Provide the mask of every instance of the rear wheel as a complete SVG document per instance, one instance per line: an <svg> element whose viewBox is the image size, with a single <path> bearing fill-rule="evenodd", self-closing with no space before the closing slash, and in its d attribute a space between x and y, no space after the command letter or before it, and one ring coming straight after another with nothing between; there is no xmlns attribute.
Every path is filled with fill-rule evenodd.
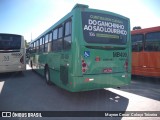
<svg viewBox="0 0 160 120"><path fill-rule="evenodd" d="M45 77L47 84L51 85L49 84L51 84L50 78L50 74L49 69L47 66L45 69Z"/></svg>
<svg viewBox="0 0 160 120"><path fill-rule="evenodd" d="M33 69L32 61L30 61L30 67Z"/></svg>

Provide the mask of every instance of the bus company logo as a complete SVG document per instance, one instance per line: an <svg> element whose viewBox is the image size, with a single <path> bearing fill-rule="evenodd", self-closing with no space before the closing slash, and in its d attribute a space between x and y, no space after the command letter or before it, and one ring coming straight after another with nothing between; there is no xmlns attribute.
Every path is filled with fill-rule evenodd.
<svg viewBox="0 0 160 120"><path fill-rule="evenodd" d="M2 112L2 117L11 117L11 112Z"/></svg>

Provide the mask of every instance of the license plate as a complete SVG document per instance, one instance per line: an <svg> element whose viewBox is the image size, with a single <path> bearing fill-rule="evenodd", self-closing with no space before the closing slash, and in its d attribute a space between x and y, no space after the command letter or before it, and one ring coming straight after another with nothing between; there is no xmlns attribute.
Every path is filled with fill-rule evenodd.
<svg viewBox="0 0 160 120"><path fill-rule="evenodd" d="M104 71L102 72L107 73L111 73L112 72L112 68L106 68L102 70Z"/></svg>

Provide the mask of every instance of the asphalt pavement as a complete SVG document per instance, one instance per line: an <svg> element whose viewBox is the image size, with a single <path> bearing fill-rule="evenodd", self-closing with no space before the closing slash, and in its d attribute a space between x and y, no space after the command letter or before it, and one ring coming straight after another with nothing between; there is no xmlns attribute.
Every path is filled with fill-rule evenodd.
<svg viewBox="0 0 160 120"><path fill-rule="evenodd" d="M0 111L160 111L160 80L158 79L139 77L132 77L132 81L130 85L119 88L121 89L113 88L108 88L100 90L96 90L83 92L72 93L62 89L54 85L49 86L46 84L45 79L33 71L27 66L27 70L21 74L17 73L10 73L0 74ZM157 117L78 117L67 117L33 118L27 118L11 118L14 120L35 120L33 119L42 120L54 120L52 119L61 120L78 120L82 119L87 120L107 120L105 119L114 120L135 120L139 119L141 120L160 119ZM4 118L7 119L9 118Z"/></svg>

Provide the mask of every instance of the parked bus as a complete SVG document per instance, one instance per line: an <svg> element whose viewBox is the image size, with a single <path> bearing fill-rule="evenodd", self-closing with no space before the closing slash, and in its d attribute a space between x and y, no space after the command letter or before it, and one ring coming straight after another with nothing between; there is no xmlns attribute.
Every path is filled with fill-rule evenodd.
<svg viewBox="0 0 160 120"><path fill-rule="evenodd" d="M45 76L47 83L51 82L55 84L60 87L72 92L83 91L98 89L102 89L108 87L116 87L129 84L131 79L131 50L130 27L130 23L129 19L123 16L113 13L105 11L99 10L91 9L86 5L76 4L70 13L69 13L34 40L31 42L30 47L31 54L30 57L30 66L41 75Z"/></svg>
<svg viewBox="0 0 160 120"><path fill-rule="evenodd" d="M160 77L160 26L156 27L148 28L144 29L140 29L131 31L132 37L131 35L132 41L132 74L135 75L147 76L154 77Z"/></svg>
<svg viewBox="0 0 160 120"><path fill-rule="evenodd" d="M0 73L11 72L22 71L26 70L25 53L25 44L23 36L14 34L8 34L0 33Z"/></svg>

